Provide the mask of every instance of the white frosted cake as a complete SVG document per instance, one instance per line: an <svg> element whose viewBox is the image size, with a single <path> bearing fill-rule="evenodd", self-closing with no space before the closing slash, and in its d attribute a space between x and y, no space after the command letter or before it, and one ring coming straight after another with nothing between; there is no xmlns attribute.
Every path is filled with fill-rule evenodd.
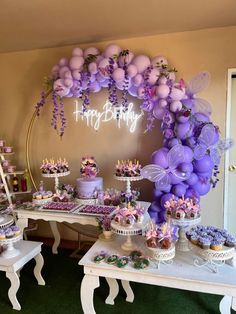
<svg viewBox="0 0 236 314"><path fill-rule="evenodd" d="M79 178L76 180L77 186L76 184L77 193L77 197L80 198L86 199L95 198L97 197L97 192L103 190L103 178L101 177L95 177L93 178Z"/></svg>

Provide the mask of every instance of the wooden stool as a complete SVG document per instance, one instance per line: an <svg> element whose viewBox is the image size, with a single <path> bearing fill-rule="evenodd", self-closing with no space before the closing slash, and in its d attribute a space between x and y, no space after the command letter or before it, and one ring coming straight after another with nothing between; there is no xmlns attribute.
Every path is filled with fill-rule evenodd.
<svg viewBox="0 0 236 314"><path fill-rule="evenodd" d="M40 242L24 241L22 240L14 245L21 253L17 256L12 258L7 259L0 256L0 271L6 271L6 277L11 281L11 287L9 288L8 295L13 307L13 309L17 310L21 310L21 306L18 301L16 295L19 288L20 284L19 272L27 262L34 258L36 262L36 265L34 269L34 275L37 280L39 285L45 285L45 282L41 275L41 271L44 264L43 258L41 254L41 249L42 243Z"/></svg>

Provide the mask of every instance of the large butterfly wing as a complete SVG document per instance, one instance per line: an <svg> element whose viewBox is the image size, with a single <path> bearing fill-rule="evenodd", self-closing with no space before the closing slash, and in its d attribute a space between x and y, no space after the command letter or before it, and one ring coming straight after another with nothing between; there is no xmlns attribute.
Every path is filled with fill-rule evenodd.
<svg viewBox="0 0 236 314"><path fill-rule="evenodd" d="M176 144L178 145L173 146L170 150L167 155L167 159L170 170L172 172L173 169L177 168L178 165L184 161L185 156L184 151L185 153L184 148L181 144Z"/></svg>
<svg viewBox="0 0 236 314"><path fill-rule="evenodd" d="M202 159L205 155L207 151L207 149L206 145L202 144L198 144L194 149L194 157L197 161L198 160Z"/></svg>
<svg viewBox="0 0 236 314"><path fill-rule="evenodd" d="M203 145L206 146L207 150L213 144L215 135L215 127L211 124L206 124L202 129L200 134L198 138L198 142Z"/></svg>
<svg viewBox="0 0 236 314"><path fill-rule="evenodd" d="M203 99L199 98L194 98L193 100L195 112L203 113L204 114L209 116L210 114L211 116L212 111L211 104L207 101Z"/></svg>
<svg viewBox="0 0 236 314"><path fill-rule="evenodd" d="M206 71L204 71L193 77L187 85L187 94L193 95L197 94L203 90L209 85L210 79L210 73Z"/></svg>
<svg viewBox="0 0 236 314"><path fill-rule="evenodd" d="M210 150L210 156L214 163L214 165L219 165L220 163L220 158L219 149L218 151L217 147L212 147Z"/></svg>
<svg viewBox="0 0 236 314"><path fill-rule="evenodd" d="M165 189L169 186L170 182L170 178L168 174L166 173L161 179L155 182L155 185L156 189L160 190L164 190Z"/></svg>
<svg viewBox="0 0 236 314"><path fill-rule="evenodd" d="M219 150L221 154L228 150L229 149L234 145L234 143L233 139L228 138L228 139L221 140L217 143L219 144L217 145Z"/></svg>
<svg viewBox="0 0 236 314"><path fill-rule="evenodd" d="M165 169L155 164L145 165L141 170L141 175L142 177L147 179L153 182L157 182L163 178L166 174L166 173Z"/></svg>

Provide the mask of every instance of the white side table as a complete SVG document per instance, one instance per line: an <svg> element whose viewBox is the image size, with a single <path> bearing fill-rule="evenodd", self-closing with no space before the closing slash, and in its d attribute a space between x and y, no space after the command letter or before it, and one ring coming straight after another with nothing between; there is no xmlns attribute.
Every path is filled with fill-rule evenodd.
<svg viewBox="0 0 236 314"><path fill-rule="evenodd" d="M6 277L11 281L11 287L9 288L8 295L13 307L13 309L17 310L21 310L21 306L18 301L16 295L19 288L20 284L19 272L25 264L34 258L36 262L36 265L34 269L34 275L37 280L39 285L45 285L45 282L41 275L41 271L44 264L43 258L41 254L41 250L42 242L22 241L24 240L18 242L15 246L21 253L21 254L13 258L6 259L0 256L0 271L6 271Z"/></svg>

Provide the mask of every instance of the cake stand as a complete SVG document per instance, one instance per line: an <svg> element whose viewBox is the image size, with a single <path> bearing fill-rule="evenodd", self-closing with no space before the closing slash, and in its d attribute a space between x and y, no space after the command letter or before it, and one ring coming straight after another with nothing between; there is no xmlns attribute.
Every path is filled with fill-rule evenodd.
<svg viewBox="0 0 236 314"><path fill-rule="evenodd" d="M194 265L198 267L205 267L209 268L212 272L217 273L218 271L218 267L224 265L226 260L232 259L235 255L235 249L234 247L230 248L225 246L224 245L222 250L217 251L210 249L205 250L200 248L197 249L197 252L200 257L201 258L195 258L194 261Z"/></svg>
<svg viewBox="0 0 236 314"><path fill-rule="evenodd" d="M116 180L126 182L126 192L127 194L131 193L131 182L138 181L142 180L143 178L142 176L130 177L126 177L118 176L114 175L114 177Z"/></svg>
<svg viewBox="0 0 236 314"><path fill-rule="evenodd" d="M172 243L170 248L169 249L153 248L147 246L147 247L151 254L151 260L153 260L157 267L158 268L159 268L161 263L164 264L171 264L173 263L173 259L175 256L175 245Z"/></svg>
<svg viewBox="0 0 236 314"><path fill-rule="evenodd" d="M12 258L18 256L20 253L20 251L14 248L14 243L15 243L22 239L22 234L21 234L12 238L1 240L0 239L0 244L5 246L5 250L1 253L1 257L6 258Z"/></svg>
<svg viewBox="0 0 236 314"><path fill-rule="evenodd" d="M10 226L14 223L14 218L12 216L8 215L0 215L0 229L6 228Z"/></svg>
<svg viewBox="0 0 236 314"><path fill-rule="evenodd" d="M114 221L111 222L111 230L115 233L119 235L125 236L127 237L125 242L121 245L121 248L125 251L133 251L135 248L135 246L132 241L131 237L137 235L142 235L145 230L147 229L149 221L150 221L150 216L146 213L142 222L143 223L136 223L133 225L129 227L120 225Z"/></svg>
<svg viewBox="0 0 236 314"><path fill-rule="evenodd" d="M70 171L66 171L68 172L57 173L49 174L42 174L42 177L49 178L54 178L55 180L55 191L58 195L60 191L59 190L59 179L60 177L64 177L70 174Z"/></svg>
<svg viewBox="0 0 236 314"><path fill-rule="evenodd" d="M176 248L177 250L182 252L186 252L190 250L189 246L189 242L187 238L186 237L186 229L187 231L189 227L194 226L200 223L201 219L201 216L198 217L194 219L177 219L171 218L171 223L179 228L178 233L179 235L178 240L176 243Z"/></svg>

